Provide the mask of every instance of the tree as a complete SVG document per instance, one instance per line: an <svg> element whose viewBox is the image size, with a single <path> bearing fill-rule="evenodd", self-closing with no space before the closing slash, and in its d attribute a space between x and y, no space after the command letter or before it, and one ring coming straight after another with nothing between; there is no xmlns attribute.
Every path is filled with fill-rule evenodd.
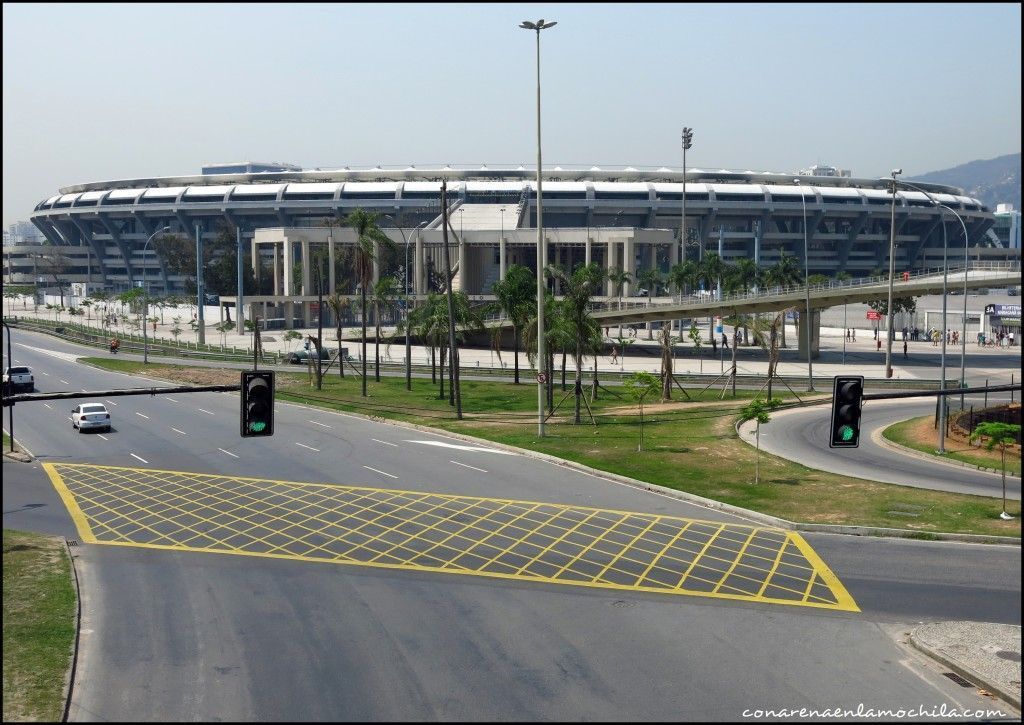
<svg viewBox="0 0 1024 725"><path fill-rule="evenodd" d="M374 261L377 257L380 248L391 248L395 246L392 240L382 232L377 223L378 213L357 208L345 218L344 223L353 229L356 235L356 268L359 281L361 304L362 354L362 396L367 396L366 346L367 304L368 290L372 282Z"/></svg>
<svg viewBox="0 0 1024 725"><path fill-rule="evenodd" d="M699 271L696 263L691 260L673 265L670 270L668 276L669 282L679 293L681 297L690 289L697 285L699 277Z"/></svg>
<svg viewBox="0 0 1024 725"><path fill-rule="evenodd" d="M672 346L679 338L673 338L671 334L672 326L671 322L667 321L662 323L661 331L659 336L661 348L662 401L665 402L671 400L671 394L673 378L673 369Z"/></svg>
<svg viewBox="0 0 1024 725"><path fill-rule="evenodd" d="M781 404L781 400L769 397L765 400L753 400L740 411L740 422L746 422L752 420L756 420L756 430L755 434L756 444L755 473L755 485L759 483L759 431L761 423L766 423L770 421L770 411L777 407Z"/></svg>
<svg viewBox="0 0 1024 725"><path fill-rule="evenodd" d="M780 260L766 271L765 280L769 286L778 287L785 287L797 285L802 281L803 276L795 257L782 251ZM781 328L781 347L786 348L786 338L785 323L783 322Z"/></svg>
<svg viewBox="0 0 1024 725"><path fill-rule="evenodd" d="M1006 512L1005 454L1007 447L1018 442L1021 434L1021 426L1017 424L1009 424L998 422L986 422L977 425L970 437L971 442L980 437L986 437L985 448L990 451L998 445L1001 453L1002 491L1002 511L999 517L1004 520L1009 520L1014 517Z"/></svg>
<svg viewBox="0 0 1024 725"><path fill-rule="evenodd" d="M660 387L660 381L650 373L643 371L636 371L624 380L623 386L631 397L638 403L640 418L640 436L637 451L642 451L644 414L643 406L645 397L658 394Z"/></svg>
<svg viewBox="0 0 1024 725"><path fill-rule="evenodd" d="M553 270L553 276L561 282L564 295L561 306L560 324L564 328L565 338L575 363L574 416L574 424L580 424L580 405L582 393L582 369L584 357L601 344L601 326L591 315L589 309L592 296L598 292L605 276L599 265L593 264L580 267L569 277L563 270Z"/></svg>
<svg viewBox="0 0 1024 725"><path fill-rule="evenodd" d="M504 278L493 285L492 290L497 299L496 306L510 321L513 328L514 358L514 384L520 384L518 355L523 331L531 316L535 314L536 302L536 283L529 269L519 264L511 264L507 270ZM496 326L494 335L500 358L500 342L501 328Z"/></svg>
<svg viewBox="0 0 1024 725"><path fill-rule="evenodd" d="M286 343L288 343L288 349L290 353L292 347L291 343L298 340L302 338L302 334L293 329L292 330L288 330L284 333L283 338Z"/></svg>
<svg viewBox="0 0 1024 725"><path fill-rule="evenodd" d="M372 301L374 309L375 337L375 381L380 382L379 353L379 348L381 333L381 311L389 312L395 307L400 291L397 280L393 277L383 277L377 281L373 288Z"/></svg>
<svg viewBox="0 0 1024 725"><path fill-rule="evenodd" d="M783 326L783 321L787 312L793 308L787 308L765 318L755 319L752 325L753 332L755 340L768 355L767 399L772 399L772 387L779 358L779 331Z"/></svg>
<svg viewBox="0 0 1024 725"><path fill-rule="evenodd" d="M700 363L700 371L702 374L702 359L701 355L702 341L701 331L697 328L696 324L691 321L691 326L688 332L688 336L694 345L696 357L698 356Z"/></svg>
<svg viewBox="0 0 1024 725"><path fill-rule="evenodd" d="M180 335L183 331L181 327L176 324L170 329L170 333L174 337L176 344Z"/></svg>
<svg viewBox="0 0 1024 725"><path fill-rule="evenodd" d="M618 308L621 309L622 303L622 294L624 285L631 282L631 274L623 269L617 267L610 269L607 273L607 277L613 284L618 300Z"/></svg>
<svg viewBox="0 0 1024 725"><path fill-rule="evenodd" d="M342 295L337 292L333 292L326 300L326 304L331 311L334 317L336 328L336 337L338 342L339 368L340 377L344 377L344 360L342 352L342 342L343 316L345 312L351 305L351 300L347 297Z"/></svg>
<svg viewBox="0 0 1024 725"><path fill-rule="evenodd" d="M60 307L64 308L64 298L65 290L71 285L67 277L73 267L71 259L56 246L47 246L45 251L36 255L36 270L37 274L49 277L57 288L60 296Z"/></svg>
<svg viewBox="0 0 1024 725"><path fill-rule="evenodd" d="M868 302L869 309L876 311L886 318L886 326L891 336L895 333L893 322L889 317L888 312L888 298L875 299ZM893 307L894 315L901 313L913 314L916 310L916 300L911 297L902 297L900 298L893 298Z"/></svg>

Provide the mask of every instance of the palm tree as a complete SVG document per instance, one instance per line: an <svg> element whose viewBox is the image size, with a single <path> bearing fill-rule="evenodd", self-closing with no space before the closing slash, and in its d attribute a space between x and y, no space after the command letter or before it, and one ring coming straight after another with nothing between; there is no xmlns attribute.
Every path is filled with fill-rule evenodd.
<svg viewBox="0 0 1024 725"><path fill-rule="evenodd" d="M624 285L632 281L631 277L631 273L617 267L610 269L607 273L607 277L612 283L616 291L616 295L618 298L618 307L621 309L622 294Z"/></svg>
<svg viewBox="0 0 1024 725"><path fill-rule="evenodd" d="M759 277L759 269L754 261L748 258L741 258L730 268L729 285L732 291L742 291L747 294L757 284ZM748 346L748 326L746 322L746 315L742 315L740 319L743 331L743 344Z"/></svg>
<svg viewBox="0 0 1024 725"><path fill-rule="evenodd" d="M656 291L656 288L661 284L662 276L659 270L655 268L641 269L637 274L638 284L645 288L647 292L648 305L650 305L652 296ZM652 327L648 323L648 340L653 339L652 332Z"/></svg>
<svg viewBox="0 0 1024 725"><path fill-rule="evenodd" d="M768 269L765 276L768 284L775 287L786 287L798 284L802 281L803 276L795 257L783 251L778 262ZM785 348L787 345L786 340L785 325L784 320L781 327L781 347Z"/></svg>
<svg viewBox="0 0 1024 725"><path fill-rule="evenodd" d="M696 286L699 276L699 270L697 264L691 260L673 265L668 274L668 280L671 286L677 290L681 296L690 288Z"/></svg>
<svg viewBox="0 0 1024 725"><path fill-rule="evenodd" d="M553 275L561 284L564 296L562 302L559 328L568 343L568 347L575 361L574 424L580 424L580 400L582 393L582 369L584 356L592 351L602 338L600 325L590 314L589 307L592 296L599 291L605 277L604 273L596 263L578 268L570 277L563 270L553 270Z"/></svg>
<svg viewBox="0 0 1024 725"><path fill-rule="evenodd" d="M382 307L386 314L394 307L400 292L397 281L394 277L385 277L378 280L373 288L372 301L374 309L375 335L375 381L380 382L379 365L379 345L381 333L381 322L380 318Z"/></svg>
<svg viewBox="0 0 1024 725"><path fill-rule="evenodd" d="M344 378L344 359L342 351L342 333L343 313L350 307L351 301L347 296L344 296L337 292L333 292L326 300L326 304L331 311L335 321L336 329L336 335L338 343L339 367L339 371L340 377Z"/></svg>
<svg viewBox="0 0 1024 725"><path fill-rule="evenodd" d="M514 347L514 384L520 384L518 353L522 332L535 310L536 285L532 274L528 268L518 264L512 264L508 269L504 278L493 285L492 290L497 299L497 308L510 319L513 327ZM495 338L500 346L501 327L495 327Z"/></svg>
<svg viewBox="0 0 1024 725"><path fill-rule="evenodd" d="M547 376L547 396L549 411L553 411L553 376L555 348L561 345L565 331L561 326L561 304L549 291L545 290L544 301L544 321L545 339L544 343L546 360L539 360L537 354L537 310L534 308L532 317L526 328L526 334L524 338L524 346L527 352L528 360L537 367L538 372L545 371Z"/></svg>
<svg viewBox="0 0 1024 725"><path fill-rule="evenodd" d="M362 396L367 396L366 343L367 311L367 293L372 281L374 261L377 257L378 244L390 249L395 246L391 239L381 231L377 224L378 213L357 208L345 218L344 223L356 232L356 269L359 280L361 303L362 353Z"/></svg>

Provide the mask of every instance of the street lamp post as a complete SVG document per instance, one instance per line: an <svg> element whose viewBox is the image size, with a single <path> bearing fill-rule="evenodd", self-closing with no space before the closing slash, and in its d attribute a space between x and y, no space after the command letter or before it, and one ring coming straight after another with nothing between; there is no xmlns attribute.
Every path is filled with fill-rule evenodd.
<svg viewBox="0 0 1024 725"><path fill-rule="evenodd" d="M148 343L147 328L148 322L147 318L148 306L148 292L146 271L146 267L143 265L143 291L144 289L142 323L144 343L144 364L148 364ZM170 226L165 226L150 235L145 244L143 250L143 257L144 257L152 240L157 236L170 230Z"/></svg>
<svg viewBox="0 0 1024 725"><path fill-rule="evenodd" d="M886 333L887 337L885 363L885 374L887 379L893 376L891 358L892 342L893 336L892 332L893 308L894 259L895 237L895 208L897 176L902 174L902 169L893 169L891 173L892 182L891 191L892 195L891 208L890 238L889 253L889 274L888 285Z"/></svg>
<svg viewBox="0 0 1024 725"><path fill-rule="evenodd" d="M538 374L538 435L544 437L544 413L545 381L540 373L546 359L544 333L544 282L543 278L546 255L544 247L542 205L541 107L540 66L540 31L557 25L556 21L546 22L542 18L535 23L525 20L518 27L536 32L537 118L537 291L537 315L538 323L537 346Z"/></svg>
<svg viewBox="0 0 1024 725"><path fill-rule="evenodd" d="M389 214L382 216L392 220L402 235L405 248L405 268L404 272L405 302L405 346L406 368L406 385L407 391L411 391L411 348L409 322L409 241L403 229L398 224L398 220L393 216ZM427 222L425 220L414 228L418 235L420 230ZM339 348L339 355L342 353Z"/></svg>
<svg viewBox="0 0 1024 725"><path fill-rule="evenodd" d="M940 390L944 390L946 381L946 357L947 343L946 339L947 323L948 252L948 243L945 223L941 216L944 212L940 211L940 218L943 230L943 293L942 316L942 329L940 363ZM947 399L943 395L939 404L938 445L937 452L941 454L945 452L944 440L945 436L945 423L948 407ZM926 191L920 187L905 181L900 181L899 183L914 189L922 193L934 204L939 208L951 212L963 224L962 218L952 208L940 203ZM966 238L966 228L964 224L965 240ZM965 286L966 284L966 269L965 271Z"/></svg>
<svg viewBox="0 0 1024 725"><path fill-rule="evenodd" d="M809 289L809 251L807 229L807 221L804 191L799 178L793 180L795 184L799 186L801 197L803 216L804 253L805 271L805 303L806 325L806 338L808 373L808 392L814 392L812 358L812 332L813 322L811 316Z"/></svg>
<svg viewBox="0 0 1024 725"><path fill-rule="evenodd" d="M683 155L683 165L681 207L680 242L680 264L686 261L685 255L686 241L686 151L692 147L693 129L685 126L682 130L681 140Z"/></svg>

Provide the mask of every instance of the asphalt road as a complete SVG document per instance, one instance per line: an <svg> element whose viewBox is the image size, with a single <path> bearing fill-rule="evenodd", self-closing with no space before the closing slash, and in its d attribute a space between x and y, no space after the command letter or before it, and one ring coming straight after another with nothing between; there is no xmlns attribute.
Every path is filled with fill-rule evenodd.
<svg viewBox="0 0 1024 725"><path fill-rule="evenodd" d="M851 706L991 706L991 702L941 676L938 669L896 642L911 623L948 618L1020 623L1020 548L806 536L862 608L858 613L408 571L121 546L81 545L75 548L83 590L83 630L71 714L74 720L391 720L651 720L740 719L745 708ZM17 437L38 457L35 464L4 463L4 526L79 536L38 461L92 463L542 501L717 520L736 518L525 457L421 443L464 445L459 441L333 413L278 403L274 437L242 440L238 434L238 395L198 393L109 399L115 429L109 434L79 434L71 430L69 402L19 404L14 411ZM41 391L147 386L137 378L92 369L69 360L75 346L18 331L13 357L33 368Z"/></svg>
<svg viewBox="0 0 1024 725"><path fill-rule="evenodd" d="M911 418L934 414L935 400L897 399L865 402L862 415L861 436L858 449L829 449L827 436L830 425L831 407L829 403L774 413L770 422L760 427L760 447L766 451L813 468L855 477L922 488L994 497L1002 495L1002 479L1000 474L977 470L912 456L877 442L877 433L894 423ZM1019 477L1007 476L1007 498L1021 499L1021 481ZM753 427L748 424L742 430L743 438L753 444Z"/></svg>

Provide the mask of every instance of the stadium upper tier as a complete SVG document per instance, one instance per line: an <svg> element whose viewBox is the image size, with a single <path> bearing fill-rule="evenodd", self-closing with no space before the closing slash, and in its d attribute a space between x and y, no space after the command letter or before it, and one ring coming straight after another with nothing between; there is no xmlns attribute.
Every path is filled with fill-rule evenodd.
<svg viewBox="0 0 1024 725"><path fill-rule="evenodd" d="M435 229L439 223L441 181L447 181L452 227L480 250L480 264L492 264L482 248L491 245L497 257L499 231L536 227L537 189L534 170L524 167L484 168L345 169L180 176L87 183L67 187L38 205L30 218L52 244L91 249L104 279L113 287L127 286L147 268L171 289L182 284L151 251L142 254L146 238L166 226L177 234L215 236L226 226L239 229L251 241L256 229L314 227L337 222L357 207L381 213L380 226ZM864 275L888 266L891 192L889 180L747 171L688 169L686 175L687 258L717 251L729 263L746 256L767 267L789 253L803 262L806 243L811 273ZM544 226L551 229L671 230L678 241L684 188L682 170L621 168L552 168L544 170L543 194ZM942 266L943 243L964 249L961 221L940 204L956 212L966 225L968 247L992 247L993 213L955 187L912 182L932 195L903 188L897 193L895 211L897 267L910 270ZM556 253L565 264L587 259L634 269L654 266L664 271L681 256L664 242L638 242L635 260L620 259L617 252L586 257L575 241ZM1001 259L1018 251L985 249L984 258ZM482 272L484 295L497 272ZM527 244L528 235L518 235L509 246ZM524 249L521 263L530 264Z"/></svg>

